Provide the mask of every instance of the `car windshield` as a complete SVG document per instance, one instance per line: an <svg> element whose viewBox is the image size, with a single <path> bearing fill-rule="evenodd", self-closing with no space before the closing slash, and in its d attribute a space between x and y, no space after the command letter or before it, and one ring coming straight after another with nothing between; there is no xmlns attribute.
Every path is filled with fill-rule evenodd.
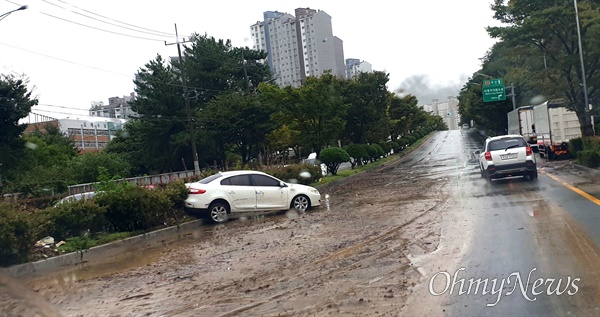
<svg viewBox="0 0 600 317"><path fill-rule="evenodd" d="M518 147L523 147L527 146L527 143L521 138L516 137L512 138L505 138L497 140L491 141L489 142L488 147L488 151L504 150L506 149Z"/></svg>

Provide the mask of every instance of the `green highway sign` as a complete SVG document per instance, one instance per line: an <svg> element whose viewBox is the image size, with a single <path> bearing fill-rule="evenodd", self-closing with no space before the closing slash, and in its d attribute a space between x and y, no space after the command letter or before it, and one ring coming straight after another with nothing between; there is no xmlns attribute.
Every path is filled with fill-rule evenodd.
<svg viewBox="0 0 600 317"><path fill-rule="evenodd" d="M489 102L502 101L506 100L506 91L505 87L501 78L491 79L483 81L482 89L483 101L485 102Z"/></svg>
<svg viewBox="0 0 600 317"><path fill-rule="evenodd" d="M491 79L483 81L483 87L493 87L504 86L502 78L497 78L495 79Z"/></svg>

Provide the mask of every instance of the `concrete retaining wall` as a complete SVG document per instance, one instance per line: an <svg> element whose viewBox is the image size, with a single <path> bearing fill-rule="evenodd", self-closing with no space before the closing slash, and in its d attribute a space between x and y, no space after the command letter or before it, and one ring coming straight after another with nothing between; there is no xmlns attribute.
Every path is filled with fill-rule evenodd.
<svg viewBox="0 0 600 317"><path fill-rule="evenodd" d="M150 232L140 235L98 246L93 247L89 249L62 255L34 262L16 265L10 267L6 269L8 273L16 277L23 277L36 275L40 275L54 271L71 267L76 268L76 266L87 263L107 259L132 250L139 250L183 239L187 234L196 230L205 223L203 220L196 220L182 224Z"/></svg>

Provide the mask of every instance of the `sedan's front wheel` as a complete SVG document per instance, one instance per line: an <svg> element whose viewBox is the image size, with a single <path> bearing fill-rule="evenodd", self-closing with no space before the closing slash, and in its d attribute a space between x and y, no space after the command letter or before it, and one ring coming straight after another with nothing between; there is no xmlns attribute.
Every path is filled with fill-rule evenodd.
<svg viewBox="0 0 600 317"><path fill-rule="evenodd" d="M212 204L211 204L209 208L209 215L212 221L216 223L223 223L228 221L229 215L229 206L221 202L216 202Z"/></svg>
<svg viewBox="0 0 600 317"><path fill-rule="evenodd" d="M292 208L298 211L299 212L304 212L310 207L310 203L309 198L303 195L297 195L292 201Z"/></svg>

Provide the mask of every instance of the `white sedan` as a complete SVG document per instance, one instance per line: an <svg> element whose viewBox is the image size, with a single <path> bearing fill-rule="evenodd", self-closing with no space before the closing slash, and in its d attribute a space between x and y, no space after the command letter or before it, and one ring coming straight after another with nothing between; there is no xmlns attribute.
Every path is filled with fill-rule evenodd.
<svg viewBox="0 0 600 317"><path fill-rule="evenodd" d="M186 184L189 194L185 201L185 205L187 209L207 210L211 219L215 222L220 223L227 221L231 212L263 211L276 211L292 209L303 212L311 208L319 207L321 203L321 195L316 188L304 185L287 183L265 173L256 171L232 171L228 172L220 172L196 182Z"/></svg>

